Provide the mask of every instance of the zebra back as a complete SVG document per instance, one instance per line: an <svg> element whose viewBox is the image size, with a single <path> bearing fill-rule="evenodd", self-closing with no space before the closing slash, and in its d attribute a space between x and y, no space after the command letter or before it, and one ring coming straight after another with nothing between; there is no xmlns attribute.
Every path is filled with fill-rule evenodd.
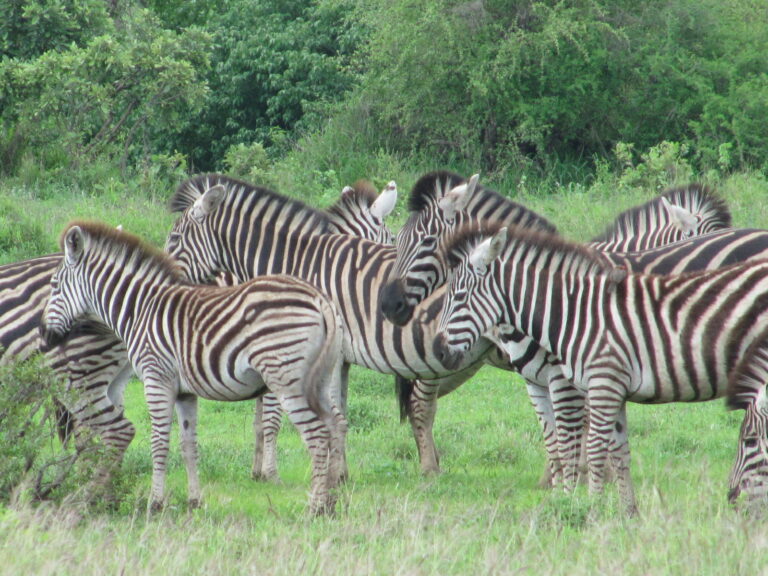
<svg viewBox="0 0 768 576"><path fill-rule="evenodd" d="M724 200L712 190L700 184L694 183L687 186L668 190L659 196L641 205L629 209L619 215L603 234L592 240L590 244L593 248L608 252L632 252L645 250L731 227L731 214Z"/></svg>

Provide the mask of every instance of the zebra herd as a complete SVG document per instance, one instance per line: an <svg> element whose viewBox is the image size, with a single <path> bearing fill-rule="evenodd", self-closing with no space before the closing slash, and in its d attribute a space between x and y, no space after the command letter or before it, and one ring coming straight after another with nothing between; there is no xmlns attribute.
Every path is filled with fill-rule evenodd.
<svg viewBox="0 0 768 576"><path fill-rule="evenodd" d="M128 233L91 222L72 222L61 236L63 253L0 267L0 342L6 357L30 355L41 345L49 362L78 394L70 410L77 435L91 429L110 451L92 481L94 491L105 487L136 432L122 408L123 388L133 372L143 381L152 427L152 508L163 506L165 470L173 408L180 424L190 506L199 505L201 491L197 477L196 398L230 401L256 398L254 477L277 476L276 438L284 410L309 449L312 468L309 508L312 515L333 512L337 488L346 476L346 413L349 366L353 363L397 378L402 413L411 421L423 474L439 472L439 460L432 433L438 398L456 389L487 363L522 375L542 427L547 455L546 482L572 490L578 478L580 457L586 457L590 492L602 492L607 459L615 471L622 503L629 515L635 512L625 408L626 401L653 403L727 398L729 406L746 410L729 487L729 499L764 500L768 493L767 383L768 369L768 231L734 229L725 203L703 186L676 189L621 215L603 236L584 246L565 241L548 220L469 179L442 170L422 176L411 191L409 216L394 245L384 221L395 205L396 187L392 181L379 197L367 182L345 189L339 202L326 213L260 187L217 174L196 176L181 184L170 200L170 210L179 213L161 253Z"/></svg>

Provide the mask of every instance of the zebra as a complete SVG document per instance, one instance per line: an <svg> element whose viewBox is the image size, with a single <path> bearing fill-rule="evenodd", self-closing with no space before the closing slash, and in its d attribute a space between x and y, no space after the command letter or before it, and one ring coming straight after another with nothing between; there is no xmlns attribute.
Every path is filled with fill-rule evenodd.
<svg viewBox="0 0 768 576"><path fill-rule="evenodd" d="M437 397L449 393L481 368L492 343L485 341L468 356L466 364L458 370L448 370L433 356L431 348L442 293L436 293L421 307L414 322L407 327L397 327L384 320L379 313L379 289L395 258L395 249L358 238L330 233L327 216L303 203L222 175L210 174L195 177L181 184L168 203L172 212L181 212L168 235L165 248L178 262L185 275L195 282L204 282L222 271L233 274L239 282L265 274L283 273L298 276L310 282L331 298L341 316L344 332L344 390L350 364L357 364L382 373L395 375L403 379L417 379L407 412L417 445L421 470L425 474L437 473L440 469L432 432ZM498 362L506 365L504 358L498 353Z"/></svg>
<svg viewBox="0 0 768 576"><path fill-rule="evenodd" d="M316 289L300 279L279 276L265 277L233 287L204 287L187 284L171 258L133 236L96 222L75 221L66 228L60 241L65 255L51 278L51 293L43 314L42 329L43 339L51 345L65 337L79 318L94 315L124 342L133 368L143 382L152 426L151 446L153 471L150 507L154 510L162 507L165 495L165 474L172 414L175 405L181 429L181 447L187 470L189 506L198 507L201 500L197 466L196 414L198 397L222 401L248 400L268 390L277 395L308 448L313 465L309 509L311 514L332 513L336 501L333 491L342 475L346 421L340 407L341 355L341 327L333 305Z"/></svg>
<svg viewBox="0 0 768 576"><path fill-rule="evenodd" d="M135 427L125 416L123 406L123 391L132 374L125 347L114 334L95 323L80 322L66 341L56 346L43 349L46 363L64 382L67 390L65 410L59 417L59 432L63 442L73 433L78 451L87 448L91 433L99 438L104 449L104 457L93 472L85 494L94 499L108 490L113 471L119 466L125 452L135 434ZM43 308L50 294L50 281L54 271L61 261L61 255L53 254L0 266L0 364L28 358L42 350L39 332Z"/></svg>
<svg viewBox="0 0 768 576"><path fill-rule="evenodd" d="M381 295L383 313L392 323L403 324L409 320L416 306L445 281L445 269L438 256L440 244L448 239L452 231L466 223L493 220L505 221L510 225L519 225L521 218L530 223L527 227L556 234L554 225L494 191L480 186L476 174L467 181L459 175L444 171L425 175L415 185L409 199L410 216L396 236L397 258ZM672 189L644 204L621 213L604 233L589 243L593 248L606 252L632 252L645 250L731 227L731 216L724 201L708 188L698 184L692 184L686 187Z"/></svg>
<svg viewBox="0 0 768 576"><path fill-rule="evenodd" d="M768 311L768 261L763 260L676 276L642 275L615 268L591 250L556 237L491 223L486 228L466 227L443 248L452 274L440 321L439 334L434 343L435 352L447 366L457 365L476 342L495 325L508 325L525 334L559 359L566 376L589 398L590 426L587 450L590 492L602 493L604 465L609 452L616 471L622 505L630 515L637 511L630 471L625 405L627 401L647 403L702 401L726 395L729 375L754 342L762 342Z"/></svg>
<svg viewBox="0 0 768 576"><path fill-rule="evenodd" d="M412 311L421 300L444 283L447 272L438 252L439 245L463 222L496 218L515 226L520 220L531 223L531 228L556 234L554 225L493 191L478 186L478 174L467 180L453 173L443 171L425 175L415 185L409 200L411 215L397 236L397 258L381 296L382 312L397 325L411 318ZM507 351L510 366L515 366L524 377L528 393L540 423L552 474L551 483L558 484L562 474L566 488L574 483L576 469L570 466L585 419L584 402L556 366L557 360L542 353L531 339L507 330L503 341L486 334L499 347ZM693 183L689 187L670 190L658 198L622 213L593 246L603 250L647 249L656 243L667 242L730 226L731 216L724 202L709 189Z"/></svg>
<svg viewBox="0 0 768 576"><path fill-rule="evenodd" d="M745 412L739 435L736 458L729 477L728 501L733 504L737 502L742 494L746 497L749 503L765 504L768 497L768 393L766 386L768 379L768 333L764 333L750 348L738 366L731 375L727 392L727 406L731 409L743 409Z"/></svg>

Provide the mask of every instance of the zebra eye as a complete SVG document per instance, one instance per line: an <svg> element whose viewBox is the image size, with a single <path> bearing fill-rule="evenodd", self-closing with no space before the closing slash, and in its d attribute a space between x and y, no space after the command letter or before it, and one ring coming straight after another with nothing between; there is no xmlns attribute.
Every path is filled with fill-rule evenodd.
<svg viewBox="0 0 768 576"><path fill-rule="evenodd" d="M467 298L467 293L465 290L461 290L454 293L454 300L456 303L460 303L460 304L465 302Z"/></svg>
<svg viewBox="0 0 768 576"><path fill-rule="evenodd" d="M425 237L422 241L422 247L429 249L431 249L435 247L437 243L437 238L434 236L430 235Z"/></svg>
<svg viewBox="0 0 768 576"><path fill-rule="evenodd" d="M758 446L758 439L756 438L745 438L744 442L745 446L746 447L752 449Z"/></svg>

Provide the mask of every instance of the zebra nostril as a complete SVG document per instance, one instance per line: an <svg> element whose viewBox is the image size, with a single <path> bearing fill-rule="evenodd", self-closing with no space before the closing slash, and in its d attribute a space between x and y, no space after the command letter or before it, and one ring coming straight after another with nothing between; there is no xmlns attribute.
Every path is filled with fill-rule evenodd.
<svg viewBox="0 0 768 576"><path fill-rule="evenodd" d="M468 352L469 348L469 344L467 343L466 343L461 346L461 350L464 352Z"/></svg>

